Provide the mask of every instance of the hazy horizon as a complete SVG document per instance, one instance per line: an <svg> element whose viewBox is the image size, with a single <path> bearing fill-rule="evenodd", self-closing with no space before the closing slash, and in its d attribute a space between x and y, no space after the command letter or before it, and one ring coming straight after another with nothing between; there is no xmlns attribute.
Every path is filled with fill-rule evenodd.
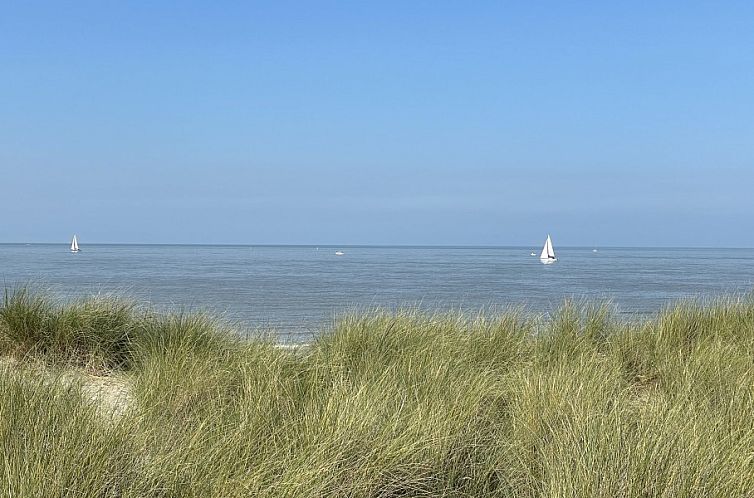
<svg viewBox="0 0 754 498"><path fill-rule="evenodd" d="M0 243L64 243L76 232L85 243L250 244L321 245L536 246L551 232L557 247L754 247L752 187L754 178L754 4L565 4L557 2L511 5L484 1L465 6L450 2L415 3L389 2L370 4L276 2L272 4L122 4L31 2L6 6L0 21L0 106L0 198L3 202Z"/></svg>
<svg viewBox="0 0 754 498"><path fill-rule="evenodd" d="M274 243L188 243L154 242L145 243L139 242L112 242L90 241L83 243L79 237L79 244L91 246L166 246L253 247L283 248L288 247L294 248L299 247L324 248L366 248L447 249L508 249L513 248L518 249L539 248L543 243L521 244L479 245L401 244L354 244L346 243L342 244L334 243L298 243L294 244ZM703 250L707 249L718 250L754 249L754 246L683 246L661 245L655 246L587 245L570 245L556 244L558 248L575 249L655 249ZM21 245L70 246L70 240L63 242L0 242L0 245Z"/></svg>

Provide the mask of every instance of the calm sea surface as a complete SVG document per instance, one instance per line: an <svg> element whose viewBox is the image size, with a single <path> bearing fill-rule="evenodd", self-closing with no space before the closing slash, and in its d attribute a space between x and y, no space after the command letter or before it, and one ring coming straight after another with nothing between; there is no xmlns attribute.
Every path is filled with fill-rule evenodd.
<svg viewBox="0 0 754 498"><path fill-rule="evenodd" d="M322 247L118 245L82 245L82 252L71 255L66 244L54 245L0 244L0 278L6 286L32 282L64 298L96 293L117 293L161 307L217 312L245 327L275 329L282 340L305 340L343 311L376 307L419 306L428 310L460 309L474 311L522 305L532 312L548 312L568 297L613 301L622 313L649 315L673 300L693 296L748 292L754 289L754 249L692 249L602 248L596 253L590 248L557 248L559 262L544 266L530 252L539 253L539 247L494 248ZM336 257L337 248L346 253Z"/></svg>

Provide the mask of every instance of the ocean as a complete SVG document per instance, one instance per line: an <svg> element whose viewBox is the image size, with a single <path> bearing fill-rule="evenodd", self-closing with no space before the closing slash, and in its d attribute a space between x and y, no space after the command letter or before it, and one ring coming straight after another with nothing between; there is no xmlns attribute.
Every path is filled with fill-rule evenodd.
<svg viewBox="0 0 754 498"><path fill-rule="evenodd" d="M704 297L751 292L754 287L754 249L624 248L556 247L559 262L545 266L529 253L539 254L540 247L383 247L151 245L82 245L81 253L71 254L67 244L0 244L0 276L6 288L30 283L64 299L100 293L125 296L161 309L212 312L248 331L262 330L276 334L283 341L307 341L344 312L376 308L418 307L428 311L462 310L470 313L498 311L517 306L534 313L549 313L567 299L612 302L618 313L636 317L650 316L675 300L691 297Z"/></svg>

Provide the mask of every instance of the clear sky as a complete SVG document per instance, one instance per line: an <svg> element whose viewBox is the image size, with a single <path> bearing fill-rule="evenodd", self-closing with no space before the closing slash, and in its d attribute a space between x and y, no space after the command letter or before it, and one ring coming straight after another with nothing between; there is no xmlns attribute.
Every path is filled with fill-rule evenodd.
<svg viewBox="0 0 754 498"><path fill-rule="evenodd" d="M754 246L754 2L460 2L456 1L276 2L5 2L0 12L0 242L66 242L75 231L82 242L535 245L550 231L557 245Z"/></svg>

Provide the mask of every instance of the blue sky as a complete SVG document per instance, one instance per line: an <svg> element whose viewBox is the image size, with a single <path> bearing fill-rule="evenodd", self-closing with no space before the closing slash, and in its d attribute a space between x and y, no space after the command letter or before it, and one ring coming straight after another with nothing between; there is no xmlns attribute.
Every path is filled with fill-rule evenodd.
<svg viewBox="0 0 754 498"><path fill-rule="evenodd" d="M77 232L83 242L537 245L548 231L559 245L754 246L754 3L750 2L205 2L96 2L17 2L4 5L0 14L0 242L58 242Z"/></svg>

